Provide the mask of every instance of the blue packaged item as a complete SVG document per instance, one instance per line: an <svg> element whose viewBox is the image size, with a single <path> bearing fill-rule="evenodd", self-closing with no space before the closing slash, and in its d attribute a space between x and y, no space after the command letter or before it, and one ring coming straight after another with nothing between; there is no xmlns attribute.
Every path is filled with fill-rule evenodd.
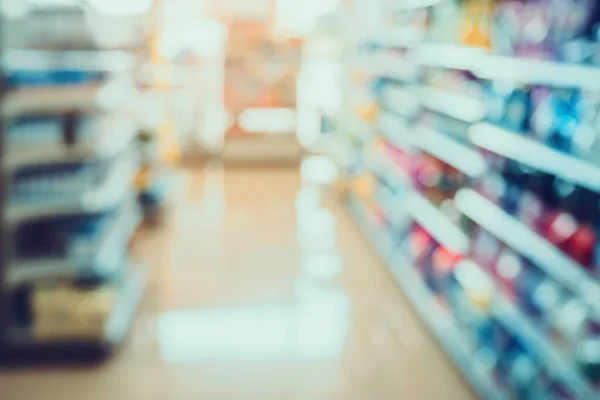
<svg viewBox="0 0 600 400"><path fill-rule="evenodd" d="M500 204L501 208L509 214L514 216L518 214L522 196L523 196L523 189L514 183L507 183L505 189L504 193L500 199Z"/></svg>
<svg viewBox="0 0 600 400"><path fill-rule="evenodd" d="M22 205L29 204L44 204L50 202L72 201L74 197L80 197L87 191L97 188L105 176L108 167L95 164L84 164L75 163L71 164L57 164L50 166L32 166L18 170L13 176L12 189L9 202Z"/></svg>
<svg viewBox="0 0 600 400"><path fill-rule="evenodd" d="M520 88L513 85L499 82L490 82L485 90L484 101L486 105L487 117L488 122L492 123L512 131L519 133L529 132L529 117L531 110L531 92L529 88Z"/></svg>
<svg viewBox="0 0 600 400"><path fill-rule="evenodd" d="M504 116L507 99L510 94L513 87L512 85L505 85L492 82L488 82L485 87L484 96L484 101L486 108L487 121L500 126Z"/></svg>
<svg viewBox="0 0 600 400"><path fill-rule="evenodd" d="M514 286L516 298L518 304L525 314L535 318L539 318L538 310L536 307L532 296L535 290L544 281L544 275L535 265L525 258L522 258L522 271L520 279L516 281Z"/></svg>
<svg viewBox="0 0 600 400"><path fill-rule="evenodd" d="M43 146L52 143L60 142L63 130L63 124L62 119L58 116L54 116L48 117L44 116L42 117L27 117L17 118L12 120L6 124L5 132L8 144L8 146Z"/></svg>
<svg viewBox="0 0 600 400"><path fill-rule="evenodd" d="M574 399L581 398L566 382L561 379L555 379L550 383L547 391L544 398L551 400L569 400Z"/></svg>
<svg viewBox="0 0 600 400"><path fill-rule="evenodd" d="M15 118L6 124L5 132L7 136L8 146L13 146L20 149L24 146L42 146L55 145L59 143L70 145L79 140L85 140L95 133L92 125L97 119L97 118L76 113L68 113L63 115L41 116L31 116Z"/></svg>
<svg viewBox="0 0 600 400"><path fill-rule="evenodd" d="M384 77L378 77L370 82L370 87L374 95L377 99L380 102L383 94L383 91L386 85L389 84L388 79Z"/></svg>
<svg viewBox="0 0 600 400"><path fill-rule="evenodd" d="M573 135L571 153L581 158L592 161L600 159L600 133L598 128L600 121L600 94L596 92L581 92L580 100L577 105L577 109L580 116L580 121L576 130Z"/></svg>
<svg viewBox="0 0 600 400"><path fill-rule="evenodd" d="M529 131L529 119L531 107L531 91L527 88L516 88L511 94L506 105L505 114L501 122L501 125L512 131L524 133Z"/></svg>
<svg viewBox="0 0 600 400"><path fill-rule="evenodd" d="M530 120L530 126L532 134L540 141L546 142L554 128L556 115L551 89L547 87L534 87L532 94L532 114Z"/></svg>
<svg viewBox="0 0 600 400"><path fill-rule="evenodd" d="M73 263L81 263L89 260L98 249L111 223L115 218L119 218L119 214L116 215L107 213L94 218L89 218L83 219L77 224L73 225L69 233L71 237L69 246L66 250L67 256Z"/></svg>
<svg viewBox="0 0 600 400"><path fill-rule="evenodd" d="M555 113L555 118L552 130L546 141L553 148L570 153L572 148L573 138L580 124L582 123L583 117L580 106L581 100L581 93L577 90L570 90L554 89L550 100L551 106Z"/></svg>
<svg viewBox="0 0 600 400"><path fill-rule="evenodd" d="M539 366L528 354L524 354L514 359L508 375L508 379L512 394L514 399L535 399L542 398L543 394L546 390L545 385L544 378L539 378Z"/></svg>
<svg viewBox="0 0 600 400"><path fill-rule="evenodd" d="M107 213L87 216L61 217L34 221L24 224L18 228L15 234L15 256L20 259L61 258L68 258L74 262L90 256L97 249L99 241L111 219L113 213Z"/></svg>
<svg viewBox="0 0 600 400"><path fill-rule="evenodd" d="M69 85L78 85L83 84L101 79L103 74L99 72L82 71L74 70L13 70L6 72L6 80L8 87L13 88L33 86Z"/></svg>
<svg viewBox="0 0 600 400"><path fill-rule="evenodd" d="M577 18L585 21L585 27L582 31L578 31L578 36L558 47L560 57L567 62L582 64L600 64L600 2L584 0L584 1L571 0L570 3L565 0L565 4L570 13L579 14L584 18ZM578 20L572 17L565 19L569 21Z"/></svg>
<svg viewBox="0 0 600 400"><path fill-rule="evenodd" d="M518 357L526 353L526 349L521 340L516 337L510 332L506 332L507 338L502 348L496 348L500 355L497 366L497 371L498 377L503 383L507 384L512 362Z"/></svg>

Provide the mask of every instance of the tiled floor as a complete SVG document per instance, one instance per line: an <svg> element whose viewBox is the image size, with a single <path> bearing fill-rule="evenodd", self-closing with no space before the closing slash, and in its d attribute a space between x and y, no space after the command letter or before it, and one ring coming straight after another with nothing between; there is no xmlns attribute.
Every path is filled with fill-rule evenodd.
<svg viewBox="0 0 600 400"><path fill-rule="evenodd" d="M427 331L334 196L310 182L328 177L321 171L315 175L306 167L303 176L294 169L228 170L212 167L205 170L186 173L185 182L166 223L158 230L141 232L135 243L135 254L153 265L155 275L130 340L121 353L105 365L95 368L0 372L0 399L5 400L196 400L426 400L473 399L468 388Z"/></svg>

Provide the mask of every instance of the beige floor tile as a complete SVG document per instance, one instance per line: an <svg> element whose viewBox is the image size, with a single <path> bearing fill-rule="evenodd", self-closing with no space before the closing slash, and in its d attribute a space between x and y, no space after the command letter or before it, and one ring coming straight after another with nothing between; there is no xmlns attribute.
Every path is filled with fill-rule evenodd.
<svg viewBox="0 0 600 400"><path fill-rule="evenodd" d="M136 256L154 266L154 276L129 342L114 359L97 368L0 372L0 399L5 400L185 400L190 399L225 400L440 400L473 398L460 376L427 331L373 251L367 245L341 206L326 192L302 180L295 169L222 170L215 166L202 171L186 172L185 183L164 226L157 230L141 232L133 246Z"/></svg>

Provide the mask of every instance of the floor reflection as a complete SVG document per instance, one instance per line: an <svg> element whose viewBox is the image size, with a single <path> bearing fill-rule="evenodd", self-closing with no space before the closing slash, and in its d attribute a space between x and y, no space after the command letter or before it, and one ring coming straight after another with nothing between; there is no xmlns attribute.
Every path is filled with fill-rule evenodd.
<svg viewBox="0 0 600 400"><path fill-rule="evenodd" d="M218 310L192 311L178 311L167 313L159 318L157 332L161 354L166 362L196 362L205 360L220 361L242 360L251 361L296 361L320 359L338 356L343 349L348 329L348 299L340 293L321 292L317 290L312 292L297 305L284 305L230 308Z"/></svg>
<svg viewBox="0 0 600 400"><path fill-rule="evenodd" d="M337 178L337 168L323 157L308 157L301 167L302 183L295 198L297 243L300 250L300 266L296 281L294 302L256 306L243 305L208 309L197 309L169 311L158 317L157 336L161 356L165 362L176 363L207 361L303 361L337 357L342 353L348 336L349 322L349 300L345 293L334 286L322 287L321 282L339 277L343 267L342 259L337 252L336 222L331 212L322 206L322 188ZM211 229L215 235L219 235L227 197L223 172L218 165L212 165L205 173L204 188L199 206L204 215L205 229ZM190 221L180 221L185 226Z"/></svg>
<svg viewBox="0 0 600 400"><path fill-rule="evenodd" d="M1 400L62 399L93 400L189 400L194 399L241 400L370 400L374 399L465 400L472 398L455 371L450 366L371 249L357 231L327 184L331 164L315 158L301 169L223 169L217 164L201 170L185 171L186 179L162 227L141 232L132 249L135 258L154 266L155 273L129 343L108 363L89 369L11 371L0 374Z"/></svg>

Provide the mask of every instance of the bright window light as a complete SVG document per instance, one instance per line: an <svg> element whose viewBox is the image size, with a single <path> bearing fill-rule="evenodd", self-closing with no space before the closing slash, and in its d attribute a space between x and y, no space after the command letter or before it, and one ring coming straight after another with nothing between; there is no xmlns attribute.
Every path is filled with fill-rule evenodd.
<svg viewBox="0 0 600 400"><path fill-rule="evenodd" d="M342 0L276 0L275 23L275 33L282 36L298 36L303 37L313 29L319 18L326 14L339 4Z"/></svg>
<svg viewBox="0 0 600 400"><path fill-rule="evenodd" d="M321 291L306 287L301 287L299 295L299 304L244 307L171 312L158 317L158 340L162 356L165 361L177 363L196 362L200 360L279 361L299 361L324 359L338 357L346 344L349 321L349 302L343 293L332 291Z"/></svg>
<svg viewBox="0 0 600 400"><path fill-rule="evenodd" d="M334 183L337 178L339 173L338 168L334 162L330 158L323 156L310 156L304 160L301 166L301 174L304 181L319 184L329 184Z"/></svg>
<svg viewBox="0 0 600 400"><path fill-rule="evenodd" d="M149 12L153 4L153 0L89 0L89 4L95 9L108 14L125 16L130 15L141 15ZM49 0L53 2L57 0Z"/></svg>
<svg viewBox="0 0 600 400"><path fill-rule="evenodd" d="M296 114L295 110L288 108L250 108L241 112L238 118L239 125L246 131L252 133L266 133L270 134L283 133L294 133L296 128Z"/></svg>
<svg viewBox="0 0 600 400"><path fill-rule="evenodd" d="M74 6L79 4L83 4L85 2L82 0L28 0L30 1L25 0L21 0L22 3L28 3L39 7L60 6Z"/></svg>
<svg viewBox="0 0 600 400"><path fill-rule="evenodd" d="M172 59L185 50L193 50L199 57L208 58L216 56L222 51L223 44L227 37L227 27L223 24L217 21L208 19L200 22L196 22L192 24L174 25L167 27L160 36L158 44L158 50L161 55L168 59Z"/></svg>

